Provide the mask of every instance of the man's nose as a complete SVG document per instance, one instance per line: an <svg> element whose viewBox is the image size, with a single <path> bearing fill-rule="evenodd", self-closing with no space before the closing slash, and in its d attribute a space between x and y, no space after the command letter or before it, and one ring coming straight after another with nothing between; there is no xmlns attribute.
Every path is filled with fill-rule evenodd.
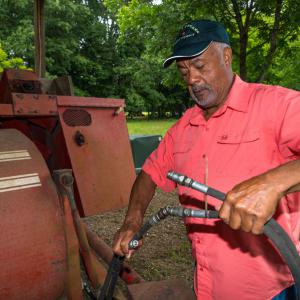
<svg viewBox="0 0 300 300"><path fill-rule="evenodd" d="M198 73L195 69L191 68L188 75L187 82L188 85L192 85L196 83L201 83L202 80Z"/></svg>

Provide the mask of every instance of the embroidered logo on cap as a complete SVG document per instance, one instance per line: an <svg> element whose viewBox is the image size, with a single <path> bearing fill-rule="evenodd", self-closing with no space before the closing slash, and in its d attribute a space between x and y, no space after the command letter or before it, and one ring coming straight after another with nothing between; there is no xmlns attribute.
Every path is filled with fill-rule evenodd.
<svg viewBox="0 0 300 300"><path fill-rule="evenodd" d="M180 41L187 38L192 37L199 33L199 30L197 28L190 24L186 24L179 33L176 40L174 44L175 45Z"/></svg>

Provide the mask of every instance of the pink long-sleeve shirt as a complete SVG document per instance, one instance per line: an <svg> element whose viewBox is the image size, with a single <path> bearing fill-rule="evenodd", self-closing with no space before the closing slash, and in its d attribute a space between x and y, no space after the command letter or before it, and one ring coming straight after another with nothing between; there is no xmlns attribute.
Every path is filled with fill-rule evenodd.
<svg viewBox="0 0 300 300"><path fill-rule="evenodd" d="M168 132L158 147L145 162L143 169L162 190L171 191L177 187L180 203L185 206L199 209L204 208L204 195L187 187L179 186L165 177L170 169L204 183L206 177L209 186L224 192L228 191L237 184L245 180L291 160L300 159L300 92L280 87L246 83L236 75L232 87L225 103L207 122L204 118L201 109L196 106L186 111L184 115ZM192 249L196 264L194 285L198 299L206 300L213 299L222 300L242 299L263 300L270 299L294 282L288 269L268 239L263 235L255 235L230 228L220 220L187 218L185 221L189 237L192 243ZM300 193L293 193L282 198L274 217L290 236L299 251L300 215ZM216 205L220 206L220 201L208 196L208 208L213 209Z"/></svg>

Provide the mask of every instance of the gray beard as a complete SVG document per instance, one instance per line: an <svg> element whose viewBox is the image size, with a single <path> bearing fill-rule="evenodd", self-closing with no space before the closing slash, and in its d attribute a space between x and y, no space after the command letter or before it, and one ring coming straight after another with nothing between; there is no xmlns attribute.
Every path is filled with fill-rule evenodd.
<svg viewBox="0 0 300 300"><path fill-rule="evenodd" d="M204 109L209 107L209 103L206 103L208 102L204 100L200 100L192 93L190 93L190 95L193 101L200 107Z"/></svg>

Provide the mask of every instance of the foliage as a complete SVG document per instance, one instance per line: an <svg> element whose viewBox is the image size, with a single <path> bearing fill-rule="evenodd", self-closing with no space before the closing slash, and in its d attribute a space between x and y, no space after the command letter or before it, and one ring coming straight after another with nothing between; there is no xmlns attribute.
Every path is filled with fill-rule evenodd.
<svg viewBox="0 0 300 300"><path fill-rule="evenodd" d="M11 68L22 69L27 69L27 68L22 58L15 57L9 58L5 51L1 48L1 43L0 46L0 73L5 69Z"/></svg>
<svg viewBox="0 0 300 300"><path fill-rule="evenodd" d="M57 0L55 1L46 1L45 14L46 54L46 66L49 76L60 76L68 74L72 76L77 91L84 91L84 94L102 97L107 97L114 94L114 75L113 68L115 59L116 25L113 19L113 16L109 16L105 7L103 6L102 1ZM22 0L10 1L0 0L0 23L8 25L0 27L0 41L2 42L4 50L8 53L12 53L25 59L32 68L33 66L34 57L33 8L33 0Z"/></svg>
<svg viewBox="0 0 300 300"><path fill-rule="evenodd" d="M10 55L19 57L23 59L32 67L33 65L34 38L33 21L33 1L25 0L7 1L9 0L0 0L0 22L3 26L0 27L0 41L5 52Z"/></svg>
<svg viewBox="0 0 300 300"><path fill-rule="evenodd" d="M215 1L197 0L183 1L163 0L161 5L155 5L143 0L133 0L127 5L123 4L118 10L118 16L121 32L121 41L132 36L139 40L143 40L144 49L141 55L154 56L160 58L161 63L167 55L175 35L179 28L188 21L201 18L214 19L223 23L230 33L232 46L236 61L233 68L246 80L272 82L273 77L268 77L268 72L274 58L280 56L284 52L288 51L295 56L299 50L299 42L297 47L290 46L299 34L300 16L300 2L285 0L263 1L247 1L225 0ZM164 78L164 82L178 82L178 76L170 78ZM119 0L110 1L110 7L115 8Z"/></svg>
<svg viewBox="0 0 300 300"><path fill-rule="evenodd" d="M104 97L125 98L129 114L133 116L145 111L149 112L149 116L165 116L168 111L173 116L179 116L190 103L187 91L174 65L166 70L162 68L163 61L170 53L172 44L179 28L188 21L201 18L214 19L224 23L229 32L235 57L233 67L235 71L248 81L260 81L273 84L278 84L298 89L300 84L298 79L300 44L299 36L300 14L300 2L296 0L219 0L215 1L199 0L163 0L158 5L156 0L48 0L45 7L46 47L46 68L48 77L71 75L75 85L75 90L78 95ZM34 65L33 0L18 0L14 1L0 0L0 22L6 26L0 26L0 41L4 51L8 54L12 66L16 65L21 66L24 60L30 68ZM13 61L14 57L20 57L23 61Z"/></svg>
<svg viewBox="0 0 300 300"><path fill-rule="evenodd" d="M295 89L300 91L300 78L298 74L300 69L300 36L298 36L298 39L291 43L291 48L280 51L276 58L273 60L272 67L269 72L270 82L290 88Z"/></svg>
<svg viewBox="0 0 300 300"><path fill-rule="evenodd" d="M298 69L294 58L299 57L300 41L296 39L299 34L300 17L299 19L300 1L282 0L267 1L263 0L251 1L222 0L218 1L194 0L185 1L162 0L160 5L155 5L152 1L140 0L133 0L126 3L120 0L108 0L104 2L112 14L116 15L120 29L120 35L118 41L119 47L132 49L131 53L127 51L122 64L118 70L132 70L127 73L126 80L130 82L136 82L136 75L143 71L143 78L139 78L139 82L145 82L150 88L162 93L164 97L157 102L153 102L148 95L143 94L144 85L131 85L130 93L141 96L132 102L141 104L144 97L146 105L152 107L152 110L157 111L161 108L165 111L182 112L181 103L185 107L189 105L189 100L184 103L183 99L188 99L184 85L179 76L175 66L171 66L168 70L162 70L162 64L164 60L170 53L174 37L183 24L194 19L204 18L217 20L223 23L229 32L234 55L233 70L249 81L262 81L266 83L279 84L293 88L299 88ZM160 84L158 85L152 84L152 80Z"/></svg>

